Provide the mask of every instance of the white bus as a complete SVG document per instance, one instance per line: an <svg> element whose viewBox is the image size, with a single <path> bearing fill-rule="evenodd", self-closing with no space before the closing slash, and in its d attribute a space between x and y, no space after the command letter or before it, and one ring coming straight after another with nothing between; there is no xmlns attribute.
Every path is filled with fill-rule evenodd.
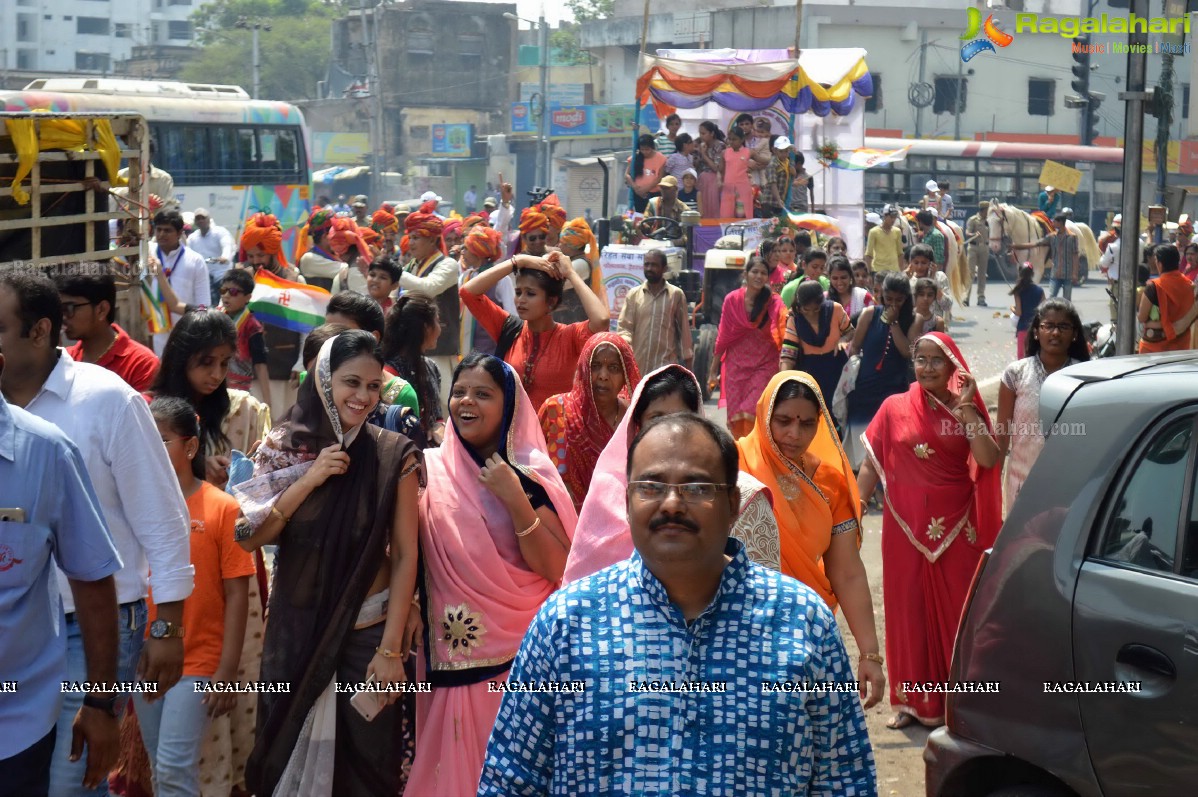
<svg viewBox="0 0 1198 797"><path fill-rule="evenodd" d="M57 78L35 80L22 91L0 91L0 109L7 111L41 110L83 112L93 111L138 113L148 121L157 150L152 163L172 175L180 211L208 208L214 220L238 238L245 219L261 210L279 218L284 230L284 252L290 260L298 228L307 220L311 205L311 174L307 131L301 111L289 103L252 100L241 87L113 78Z"/></svg>

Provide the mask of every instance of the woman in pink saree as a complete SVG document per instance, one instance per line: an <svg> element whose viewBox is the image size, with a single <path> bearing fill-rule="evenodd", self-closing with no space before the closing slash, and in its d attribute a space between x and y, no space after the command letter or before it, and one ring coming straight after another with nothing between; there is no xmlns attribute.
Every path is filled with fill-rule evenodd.
<svg viewBox="0 0 1198 797"><path fill-rule="evenodd" d="M744 437L752 430L755 419L756 403L773 375L778 372L778 363L786 326L786 312L781 298L769 288L769 267L761 256L750 258L745 271L745 286L727 294L723 302L715 348L715 359L721 362L721 382L719 406L726 408L729 428L734 438Z"/></svg>
<svg viewBox="0 0 1198 797"><path fill-rule="evenodd" d="M535 411L511 367L489 354L473 353L456 368L449 402L450 420L442 446L425 454L429 488L420 499L420 523L425 629L421 678L433 683L432 693L417 696L417 749L406 794L464 797L476 794L488 740L503 694L489 691L488 683L504 680L534 614L559 584L577 519L568 491L549 457Z"/></svg>
<svg viewBox="0 0 1198 797"><path fill-rule="evenodd" d="M629 558L634 551L627 514L627 484L626 469L629 445L644 424L664 415L682 412L703 413L699 382L692 373L680 365L671 364L653 371L641 380L633 394L629 408L596 464L590 487L580 513L578 527L567 561L562 584L571 583ZM736 483L741 492L740 512L730 533L745 544L747 554L754 562L781 572L781 559L779 530L774 515L770 491L761 482L742 470Z"/></svg>
<svg viewBox="0 0 1198 797"><path fill-rule="evenodd" d="M932 332L918 339L914 351L916 382L904 393L887 397L863 436L867 454L857 478L863 506L881 482L885 494L882 542L886 654L892 706L896 712L887 727L901 728L915 721L931 727L944 724L944 694L904 691L903 682L947 682L955 637L969 586L983 551L994 543L1002 519L1000 455L989 416L968 366L954 341L946 333Z"/></svg>

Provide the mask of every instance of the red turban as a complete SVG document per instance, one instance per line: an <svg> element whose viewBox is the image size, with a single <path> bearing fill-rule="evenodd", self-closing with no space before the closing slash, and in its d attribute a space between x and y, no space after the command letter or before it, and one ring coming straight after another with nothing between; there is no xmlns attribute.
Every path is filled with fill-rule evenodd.
<svg viewBox="0 0 1198 797"><path fill-rule="evenodd" d="M445 222L443 226L443 236L448 237L454 235L463 235L464 231L462 228L462 220L454 218Z"/></svg>
<svg viewBox="0 0 1198 797"><path fill-rule="evenodd" d="M531 207L526 209L522 212L519 224L519 229L522 234L527 234L538 230L548 232L549 226L549 219L537 207Z"/></svg>
<svg viewBox="0 0 1198 797"><path fill-rule="evenodd" d="M538 205L540 211L548 220L549 228L558 230L562 229L566 221L566 212L555 195L551 195Z"/></svg>
<svg viewBox="0 0 1198 797"><path fill-rule="evenodd" d="M361 235L358 227L352 218L344 217L338 217L332 220L332 227L328 235L328 240L331 250L338 257L342 257L352 246L357 249L359 254L368 264L373 258Z"/></svg>
<svg viewBox="0 0 1198 797"><path fill-rule="evenodd" d="M409 214L405 221L405 227L408 234L412 236L441 239L444 229L444 221L435 214L436 203L431 201L421 206L419 211Z"/></svg>
<svg viewBox="0 0 1198 797"><path fill-rule="evenodd" d="M285 268L289 266L282 255L283 230L276 216L264 213L257 213L246 221L240 241L241 254L240 259L244 262L246 258L245 251L255 247L261 247L263 251L274 256L280 267Z"/></svg>
<svg viewBox="0 0 1198 797"><path fill-rule="evenodd" d="M501 257L503 240L501 234L496 230L486 225L480 225L472 228L465 238L464 243L465 248L477 257L489 262L497 261Z"/></svg>
<svg viewBox="0 0 1198 797"><path fill-rule="evenodd" d="M391 212L385 208L381 208L372 214L371 220L373 229L379 233L398 232L400 227L398 218Z"/></svg>

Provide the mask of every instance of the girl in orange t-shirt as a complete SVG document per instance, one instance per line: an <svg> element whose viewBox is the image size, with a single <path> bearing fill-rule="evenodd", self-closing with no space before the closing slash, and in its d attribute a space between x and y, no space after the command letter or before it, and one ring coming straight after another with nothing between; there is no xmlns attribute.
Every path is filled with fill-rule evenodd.
<svg viewBox="0 0 1198 797"><path fill-rule="evenodd" d="M256 571L251 555L234 542L234 524L240 511L236 499L205 481L198 416L188 401L175 397L155 398L150 407L184 495L191 519L190 550L195 573L195 589L183 604L184 651L183 678L165 694L148 703L141 694L135 696L136 708L157 794L200 794L200 748L209 723L229 713L236 704L237 693L196 691L209 683L236 683L247 617L249 580ZM149 618L151 631L157 614L150 595Z"/></svg>

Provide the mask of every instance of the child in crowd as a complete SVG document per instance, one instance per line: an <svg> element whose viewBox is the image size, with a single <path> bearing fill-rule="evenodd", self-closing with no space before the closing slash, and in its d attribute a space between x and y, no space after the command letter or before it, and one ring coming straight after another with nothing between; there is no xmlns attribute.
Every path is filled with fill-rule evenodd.
<svg viewBox="0 0 1198 797"><path fill-rule="evenodd" d="M378 303L385 314L390 308L394 302L392 295L398 287L401 271L400 267L392 261L391 257L380 257L371 263L367 276L366 285L368 295Z"/></svg>
<svg viewBox="0 0 1198 797"><path fill-rule="evenodd" d="M914 294L916 280L927 277L933 281L937 289L937 297L933 304L934 315L943 320L945 332L951 323L951 317L953 301L949 296L949 285L947 275L940 271L936 271L933 276L933 250L927 244L916 244L910 248L908 256L908 274L912 282L912 289Z"/></svg>
<svg viewBox="0 0 1198 797"><path fill-rule="evenodd" d="M913 290L915 309L915 323L908 334L908 340L916 340L924 335L934 331L945 332L945 326L944 319L936 315L934 308L938 295L938 289L934 280L924 277L914 279Z"/></svg>
<svg viewBox="0 0 1198 797"><path fill-rule="evenodd" d="M852 263L852 268L855 286L866 290L873 293L874 285L873 278L869 266L862 260L854 260Z"/></svg>
<svg viewBox="0 0 1198 797"><path fill-rule="evenodd" d="M681 179L682 186L677 197L682 202L691 210L698 212L698 178L696 170L692 168L688 168L683 173Z"/></svg>
<svg viewBox="0 0 1198 797"><path fill-rule="evenodd" d="M1019 267L1017 282L1009 293L1014 297L1014 304L1011 311L1016 324L1017 359L1024 359L1026 351L1026 339L1033 319L1040 304L1044 301L1045 295L1044 290L1034 282L1034 270L1030 263L1025 263Z"/></svg>
<svg viewBox="0 0 1198 797"><path fill-rule="evenodd" d="M153 776L154 793L160 797L200 794L200 746L209 723L229 713L236 705L237 693L196 691L203 683L236 683L248 611L249 578L256 572L251 555L234 542L234 525L240 510L236 499L205 481L198 415L186 400L176 397L158 397L149 406L185 498L191 520L190 553L195 572L193 593L184 601L183 618L184 642L183 676L174 687L150 704L140 693L133 698ZM157 622L152 592L149 603L149 631L153 634Z"/></svg>
<svg viewBox="0 0 1198 797"><path fill-rule="evenodd" d="M241 269L229 269L222 278L219 290L222 310L234 321L237 331L236 349L230 362L227 380L230 388L252 392L251 388L256 381L262 401L269 403L271 395L267 362L268 352L265 342L264 327L247 308L255 285L251 272Z"/></svg>
<svg viewBox="0 0 1198 797"><path fill-rule="evenodd" d="M786 307L792 307L798 286L805 281L818 281L825 293L829 288L830 282L825 273L827 261L827 253L821 248L812 248L805 251L802 256L803 274L797 279L791 281L784 286L781 291L781 298Z"/></svg>

